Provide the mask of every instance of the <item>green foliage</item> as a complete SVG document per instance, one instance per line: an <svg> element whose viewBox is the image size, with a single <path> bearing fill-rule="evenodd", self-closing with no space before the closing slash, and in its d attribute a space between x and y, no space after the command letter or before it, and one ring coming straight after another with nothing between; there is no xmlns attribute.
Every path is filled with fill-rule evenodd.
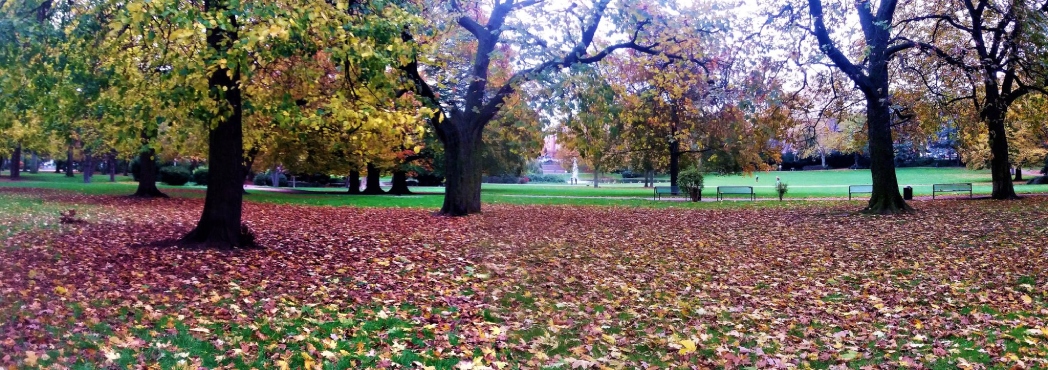
<svg viewBox="0 0 1048 370"><path fill-rule="evenodd" d="M193 171L191 179L194 183L198 185L207 186L208 172L208 167L199 167Z"/></svg>
<svg viewBox="0 0 1048 370"><path fill-rule="evenodd" d="M704 184L704 177L700 171L696 167L680 172L678 179L678 186L689 191L693 188L702 189Z"/></svg>
<svg viewBox="0 0 1048 370"><path fill-rule="evenodd" d="M253 180L253 184L257 186L273 186L272 181L271 173L267 170L266 172L260 173L255 176ZM278 174L278 180L279 186L284 187L288 186L288 180L286 176L282 173Z"/></svg>
<svg viewBox="0 0 1048 370"><path fill-rule="evenodd" d="M563 183L567 182L568 175L560 174L529 174L527 177L529 182L534 183Z"/></svg>
<svg viewBox="0 0 1048 370"><path fill-rule="evenodd" d="M186 167L178 166L170 166L159 169L159 180L164 184L176 186L182 186L189 182L192 175Z"/></svg>
<svg viewBox="0 0 1048 370"><path fill-rule="evenodd" d="M780 182L777 182L775 187L776 193L777 193L780 200L782 200L783 196L788 192L788 184L785 182L778 181Z"/></svg>

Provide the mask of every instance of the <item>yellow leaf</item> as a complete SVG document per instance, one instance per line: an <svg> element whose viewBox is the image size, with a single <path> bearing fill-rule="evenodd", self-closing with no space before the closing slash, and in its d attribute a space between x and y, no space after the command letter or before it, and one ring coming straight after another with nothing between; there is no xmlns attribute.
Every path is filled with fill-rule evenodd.
<svg viewBox="0 0 1048 370"><path fill-rule="evenodd" d="M289 365L286 361L282 360L278 360L276 363L279 370L289 370Z"/></svg>
<svg viewBox="0 0 1048 370"><path fill-rule="evenodd" d="M679 354L686 355L692 353L696 351L696 343L690 339L686 339L679 342L682 348L679 350Z"/></svg>
<svg viewBox="0 0 1048 370"><path fill-rule="evenodd" d="M68 290L64 287L60 286L56 286L54 289L54 292L59 295L63 296L67 296L68 294Z"/></svg>
<svg viewBox="0 0 1048 370"><path fill-rule="evenodd" d="M1032 304L1033 300L1032 299L1029 295L1025 295L1025 293L1021 298L1024 303L1024 304L1028 305Z"/></svg>
<svg viewBox="0 0 1048 370"><path fill-rule="evenodd" d="M914 324L915 328L919 330L923 328L923 323L919 320L915 319L914 322Z"/></svg>
<svg viewBox="0 0 1048 370"><path fill-rule="evenodd" d="M25 364L29 366L36 366L37 360L38 362L38 357L34 351L26 351L25 354Z"/></svg>

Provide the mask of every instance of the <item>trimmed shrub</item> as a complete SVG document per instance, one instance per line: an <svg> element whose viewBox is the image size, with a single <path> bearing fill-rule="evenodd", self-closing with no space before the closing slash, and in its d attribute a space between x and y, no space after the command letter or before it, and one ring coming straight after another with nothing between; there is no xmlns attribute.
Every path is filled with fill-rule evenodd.
<svg viewBox="0 0 1048 370"><path fill-rule="evenodd" d="M521 177L506 175L500 176L482 176L482 183L509 184L525 184L529 182L529 177Z"/></svg>
<svg viewBox="0 0 1048 370"><path fill-rule="evenodd" d="M171 166L160 169L159 176L160 181L167 185L180 186L184 185L189 182L192 175L187 168L179 166Z"/></svg>
<svg viewBox="0 0 1048 370"><path fill-rule="evenodd" d="M197 169L193 170L192 174L191 179L195 184L203 186L207 186L208 171L208 167L198 167Z"/></svg>
<svg viewBox="0 0 1048 370"><path fill-rule="evenodd" d="M272 186L272 183L270 173L267 171L256 175L253 180L253 184L257 186ZM288 179L283 173L279 173L278 178L279 186L284 187L289 186Z"/></svg>
<svg viewBox="0 0 1048 370"><path fill-rule="evenodd" d="M567 175L559 174L530 174L526 177L529 179L529 182L544 183L563 183L567 182Z"/></svg>
<svg viewBox="0 0 1048 370"><path fill-rule="evenodd" d="M688 169L679 173L677 183L680 188L690 191L691 188L697 188L701 190L703 187L704 181L704 177L698 169L691 168L693 169Z"/></svg>

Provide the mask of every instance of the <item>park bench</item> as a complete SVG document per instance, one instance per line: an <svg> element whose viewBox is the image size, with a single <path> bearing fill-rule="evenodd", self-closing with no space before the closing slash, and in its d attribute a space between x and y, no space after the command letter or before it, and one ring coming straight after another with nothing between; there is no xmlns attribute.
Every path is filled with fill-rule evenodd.
<svg viewBox="0 0 1048 370"><path fill-rule="evenodd" d="M752 186L717 186L717 200L723 200L725 195L733 194L744 195L750 195L751 200L755 200L755 195Z"/></svg>
<svg viewBox="0 0 1048 370"><path fill-rule="evenodd" d="M659 200L663 194L678 195L682 194L679 186L654 186L654 193L653 200Z"/></svg>
<svg viewBox="0 0 1048 370"><path fill-rule="evenodd" d="M953 192L969 192L970 199L973 196L972 191L972 183L951 183L949 184L933 184L933 200L935 197L936 193Z"/></svg>
<svg viewBox="0 0 1048 370"><path fill-rule="evenodd" d="M873 189L871 185L849 185L848 192L848 199L851 200L853 194L857 194L866 193L872 194Z"/></svg>

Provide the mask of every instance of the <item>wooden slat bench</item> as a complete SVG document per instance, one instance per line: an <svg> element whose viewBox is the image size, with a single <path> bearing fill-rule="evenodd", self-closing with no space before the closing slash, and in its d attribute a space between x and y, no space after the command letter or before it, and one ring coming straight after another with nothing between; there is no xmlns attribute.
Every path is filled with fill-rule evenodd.
<svg viewBox="0 0 1048 370"><path fill-rule="evenodd" d="M674 195L681 195L680 186L654 186L654 193L653 200L657 200L661 199L661 196L665 194Z"/></svg>
<svg viewBox="0 0 1048 370"><path fill-rule="evenodd" d="M740 195L749 195L751 200L755 200L755 194L752 186L717 186L717 200L723 200L725 195L735 194Z"/></svg>
<svg viewBox="0 0 1048 370"><path fill-rule="evenodd" d="M872 185L849 185L848 192L848 199L851 200L853 194L857 194L866 193L872 194Z"/></svg>
<svg viewBox="0 0 1048 370"><path fill-rule="evenodd" d="M953 192L969 192L969 197L972 198L973 196L972 187L972 183L952 183L948 184L933 184L933 200L935 197L936 193Z"/></svg>

